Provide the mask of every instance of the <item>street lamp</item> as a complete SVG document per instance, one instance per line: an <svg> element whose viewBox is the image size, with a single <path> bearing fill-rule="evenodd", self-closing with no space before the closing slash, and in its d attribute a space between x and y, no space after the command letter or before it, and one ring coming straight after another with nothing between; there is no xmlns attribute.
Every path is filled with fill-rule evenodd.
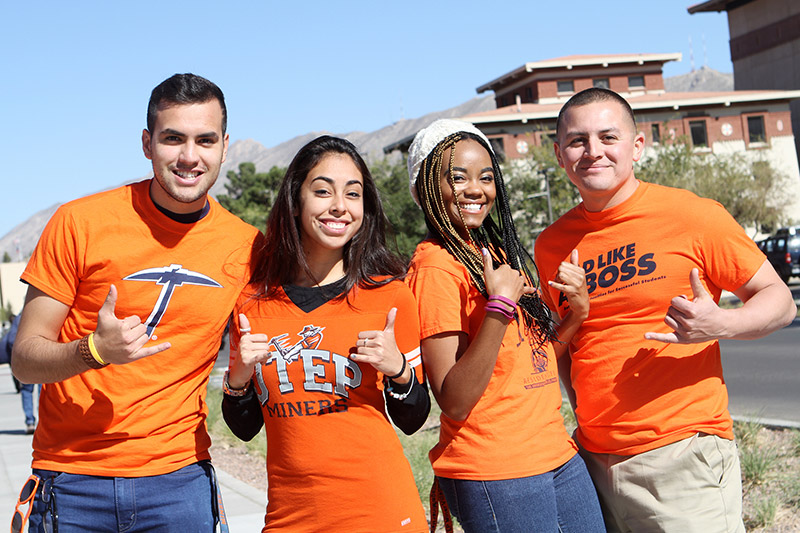
<svg viewBox="0 0 800 533"><path fill-rule="evenodd" d="M544 178L545 190L542 192L532 194L527 196L526 199L532 199L544 196L546 196L547 200L548 212L548 225L553 223L553 217L549 184L549 180L548 178L549 174L555 170L554 168L549 168L543 169L538 173Z"/></svg>

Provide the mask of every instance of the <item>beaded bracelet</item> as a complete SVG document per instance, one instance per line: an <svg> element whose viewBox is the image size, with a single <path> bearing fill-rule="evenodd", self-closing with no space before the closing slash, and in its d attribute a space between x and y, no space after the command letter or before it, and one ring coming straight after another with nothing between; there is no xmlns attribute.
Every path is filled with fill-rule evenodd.
<svg viewBox="0 0 800 533"><path fill-rule="evenodd" d="M237 397L241 397L246 395L249 391L251 381L249 381L243 388L239 389L232 388L229 384L229 370L226 370L224 374L222 383L223 393L229 396Z"/></svg>
<svg viewBox="0 0 800 533"><path fill-rule="evenodd" d="M412 377L405 392L399 393L394 390L394 382L390 380L386 381L385 389L388 394L393 398L401 401L406 399L410 394L414 386L417 382L416 378L412 373Z"/></svg>
<svg viewBox="0 0 800 533"><path fill-rule="evenodd" d="M488 299L490 302L493 301L501 302L506 305L512 310L516 308L516 303L512 300L508 298L501 295L490 295Z"/></svg>
<svg viewBox="0 0 800 533"><path fill-rule="evenodd" d="M508 320L512 320L514 317L514 313L503 306L499 304L492 302L488 302L484 308L486 312L492 311L500 314L507 318Z"/></svg>

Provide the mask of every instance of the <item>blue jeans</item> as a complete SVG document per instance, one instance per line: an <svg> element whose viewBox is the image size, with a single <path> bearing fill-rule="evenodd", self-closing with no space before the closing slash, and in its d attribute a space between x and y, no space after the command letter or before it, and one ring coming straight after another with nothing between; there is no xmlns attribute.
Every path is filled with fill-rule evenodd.
<svg viewBox="0 0 800 533"><path fill-rule="evenodd" d="M214 532L217 510L215 478L210 462L202 461L164 475L130 478L89 476L34 469L33 472L42 478L42 489L37 493L29 523L30 533L141 532Z"/></svg>
<svg viewBox="0 0 800 533"><path fill-rule="evenodd" d="M20 383L20 391L22 403L22 407L24 412L26 425L35 425L36 421L33 404L33 395L36 385L32 384L28 384ZM41 384L38 385L39 390L39 394L41 394Z"/></svg>
<svg viewBox="0 0 800 533"><path fill-rule="evenodd" d="M564 532L589 533L606 531L596 492L583 461L578 454L567 462L552 471L531 477L492 481L457 480L439 477L439 483L452 514L456 517L466 533Z"/></svg>

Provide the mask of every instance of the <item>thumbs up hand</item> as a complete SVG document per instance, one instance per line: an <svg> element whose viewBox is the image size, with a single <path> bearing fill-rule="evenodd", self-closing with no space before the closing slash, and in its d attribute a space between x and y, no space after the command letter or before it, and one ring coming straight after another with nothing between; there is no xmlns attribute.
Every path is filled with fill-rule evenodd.
<svg viewBox="0 0 800 533"><path fill-rule="evenodd" d="M669 343L699 343L718 339L724 336L725 319L723 310L715 303L711 294L707 291L700 278L698 268L693 268L690 273L690 282L694 298L690 300L683 295L674 297L663 321L674 331L667 333L648 332L644 335L646 339Z"/></svg>
<svg viewBox="0 0 800 533"><path fill-rule="evenodd" d="M115 310L118 294L116 287L112 284L109 289L107 297L99 311L97 318L97 327L94 333L93 342L98 353L105 362L111 364L126 364L163 351L171 347L170 343L166 342L153 346L145 346L150 339L147 333L146 325L142 323L139 317L134 315L120 319L116 318Z"/></svg>
<svg viewBox="0 0 800 533"><path fill-rule="evenodd" d="M392 380L400 384L408 383L411 378L411 370L406 363L404 356L400 351L396 343L394 329L397 312L397 308L392 308L387 315L385 326L383 330L367 330L359 333L355 352L350 354L350 358L358 363L362 362L370 364L378 371L387 376L393 376L402 371L402 375Z"/></svg>
<svg viewBox="0 0 800 533"><path fill-rule="evenodd" d="M578 250L573 250L571 254L569 262L562 261L558 269L554 280L547 283L552 287L563 292L569 304L571 312L577 317L584 321L588 316L590 306L585 271L580 265Z"/></svg>
<svg viewBox="0 0 800 533"><path fill-rule="evenodd" d="M249 320L244 314L240 313L238 319L240 336L238 345L238 349L231 349L229 365L228 385L235 389L241 389L246 386L253 374L257 364L267 361L270 356L268 335L261 333L252 333Z"/></svg>

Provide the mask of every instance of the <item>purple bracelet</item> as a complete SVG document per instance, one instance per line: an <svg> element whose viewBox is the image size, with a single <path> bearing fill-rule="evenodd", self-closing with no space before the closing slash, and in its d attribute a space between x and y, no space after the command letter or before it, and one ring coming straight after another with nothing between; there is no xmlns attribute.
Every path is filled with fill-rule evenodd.
<svg viewBox="0 0 800 533"><path fill-rule="evenodd" d="M505 307L499 304L489 302L491 303L487 303L484 309L487 312L492 311L501 314L511 321L514 317L514 314Z"/></svg>
<svg viewBox="0 0 800 533"><path fill-rule="evenodd" d="M501 302L509 306L512 310L516 308L516 303L512 300L508 298L501 295L490 295L488 299L490 301L496 301Z"/></svg>

